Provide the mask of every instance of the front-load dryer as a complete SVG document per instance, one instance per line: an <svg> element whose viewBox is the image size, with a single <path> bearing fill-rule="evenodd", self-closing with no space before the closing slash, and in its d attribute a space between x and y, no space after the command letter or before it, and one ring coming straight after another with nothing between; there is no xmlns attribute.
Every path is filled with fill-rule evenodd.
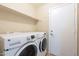
<svg viewBox="0 0 79 59"><path fill-rule="evenodd" d="M30 35L21 33L16 34L12 33L8 34L1 34L0 37L0 55L7 56L37 56L38 52L37 42L36 44L35 40L36 40L34 35Z"/></svg>
<svg viewBox="0 0 79 59"><path fill-rule="evenodd" d="M39 53L38 51L38 54L40 56L45 56L47 53L47 33L43 32L38 32L37 35L37 40L36 41Z"/></svg>

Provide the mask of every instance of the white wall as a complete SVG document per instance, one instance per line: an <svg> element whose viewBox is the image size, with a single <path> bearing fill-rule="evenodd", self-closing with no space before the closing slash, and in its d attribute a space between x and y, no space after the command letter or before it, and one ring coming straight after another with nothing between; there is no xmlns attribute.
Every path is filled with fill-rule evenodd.
<svg viewBox="0 0 79 59"><path fill-rule="evenodd" d="M31 4L25 3L15 3L11 4L13 3L10 4L6 3L2 3L2 5L17 11L25 14L33 17L39 19L39 21L36 26L37 30L36 28L36 31L40 31L41 32L42 31L47 32L48 30L48 4L42 4L38 3L39 4L33 4L29 3Z"/></svg>
<svg viewBox="0 0 79 59"><path fill-rule="evenodd" d="M1 3L1 5L5 6L12 9L24 14L29 15L27 16L31 16L35 18L35 10L33 6L29 3Z"/></svg>
<svg viewBox="0 0 79 59"><path fill-rule="evenodd" d="M36 16L39 20L39 22L37 24L37 31L41 31L48 32L48 21L49 23L48 14L49 16L48 11L48 7L49 9L48 4L45 4L41 6L37 9L37 13Z"/></svg>
<svg viewBox="0 0 79 59"><path fill-rule="evenodd" d="M4 20L6 18L7 20L9 20L9 21L3 22L2 20L1 22L3 22L3 23L8 23L8 24L10 23L11 25L12 23L16 23L15 25L16 27L13 27L16 28L16 30L12 30L13 28L11 28L9 27L8 30L3 30L4 28L2 30L4 31L22 31L23 30L23 31L40 31L41 32L41 31L48 32L48 7L49 7L49 4L39 4L37 5L36 3L34 6L33 4L28 4L28 3L14 3L12 4L12 3L9 4L9 3L3 3L0 5L7 6L7 7L17 11L23 13L29 16L35 17L34 18L38 18L39 20L37 24L35 24L36 21L35 22L30 20L30 21L26 22L26 24L25 24L25 20L20 20L23 19L23 17L20 17L20 16L15 16L15 15L13 15L13 14L10 13L8 12L6 13L6 11L5 12L3 11L3 12L1 10L2 14L1 14L0 20L2 18L2 15L4 16L5 15L7 14L7 16L5 16L5 18L3 17ZM28 24L28 22L31 22L31 24ZM22 29L22 28L27 28L27 29ZM17 30L18 27L20 28ZM25 27L24 25L26 25ZM22 27L22 26L24 26L24 27ZM41 6L38 6L41 5ZM5 25L8 26L8 25ZM12 14L10 15L10 14ZM11 16L9 17L9 16ZM12 20L12 19L14 19ZM8 23L8 22L10 22ZM11 22L13 22L11 23ZM19 24L17 25L17 24ZM23 25L21 26L21 25ZM4 13L3 13L4 12ZM8 13L8 14L7 13ZM9 15L9 16L8 15ZM16 19L15 19L16 18ZM25 19L25 18L24 18ZM11 19L11 20L10 19ZM18 20L19 20L19 21ZM17 23L16 22L17 22ZM1 25L2 26L2 25ZM10 26L10 25L9 25Z"/></svg>
<svg viewBox="0 0 79 59"><path fill-rule="evenodd" d="M11 12L10 10L6 10L6 9L0 6L0 33L9 32L23 31L36 31L36 21L33 20L28 18L29 17L23 17L19 14ZM31 14L31 13L30 12L30 14Z"/></svg>

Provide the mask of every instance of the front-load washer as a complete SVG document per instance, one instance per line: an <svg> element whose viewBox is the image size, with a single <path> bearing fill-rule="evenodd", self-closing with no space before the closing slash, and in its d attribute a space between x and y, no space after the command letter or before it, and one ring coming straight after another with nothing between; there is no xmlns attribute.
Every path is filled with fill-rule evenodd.
<svg viewBox="0 0 79 59"><path fill-rule="evenodd" d="M30 35L23 33L25 34L21 33L9 33L11 34L7 33L9 34L1 34L0 37L0 55L7 56L37 56L38 52L37 42L36 44L35 40L36 40L34 35Z"/></svg>
<svg viewBox="0 0 79 59"><path fill-rule="evenodd" d="M47 52L47 33L45 32L24 32L27 34L31 35L31 40L35 35L35 39L34 42L36 43L37 49L37 56L45 56Z"/></svg>

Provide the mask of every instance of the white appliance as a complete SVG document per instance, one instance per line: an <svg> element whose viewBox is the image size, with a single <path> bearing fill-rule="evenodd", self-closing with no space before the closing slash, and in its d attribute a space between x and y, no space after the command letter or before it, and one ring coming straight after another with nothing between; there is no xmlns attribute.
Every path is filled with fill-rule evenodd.
<svg viewBox="0 0 79 59"><path fill-rule="evenodd" d="M37 48L38 52L37 53L38 56L45 56L47 53L47 38L48 36L46 32L28 32L28 34L33 35L35 35L36 39L35 41ZM27 33L26 32L26 34L27 34Z"/></svg>
<svg viewBox="0 0 79 59"><path fill-rule="evenodd" d="M47 33L41 32L39 32L35 35L37 35L37 40L35 42L37 43L38 51L38 56L45 56L47 53Z"/></svg>
<svg viewBox="0 0 79 59"><path fill-rule="evenodd" d="M76 40L76 25L75 21L76 23L75 14L76 10L75 9L75 4L73 3L69 3L67 4L60 4L56 6L54 7L56 8L52 7L50 8L49 11L49 53L59 56L72 56L77 55L76 42L77 38Z"/></svg>
<svg viewBox="0 0 79 59"><path fill-rule="evenodd" d="M2 45L0 48L1 50L1 54L5 55L6 56L25 56L34 55L32 56L37 55L37 50L38 52L36 45L35 41L34 43L35 37L31 38L31 36L27 34L23 33L25 34L21 33L15 33L17 34L13 33L9 33L11 34L5 34L0 36L1 39L0 40L1 41L0 45ZM1 43L2 43L3 44L1 44Z"/></svg>
<svg viewBox="0 0 79 59"><path fill-rule="evenodd" d="M10 33L6 34L1 34L0 37L0 54L6 56L36 56L45 55L40 52L39 51L39 46L38 41L35 40L38 40L36 36L39 36L35 33ZM40 39L39 41L41 41Z"/></svg>

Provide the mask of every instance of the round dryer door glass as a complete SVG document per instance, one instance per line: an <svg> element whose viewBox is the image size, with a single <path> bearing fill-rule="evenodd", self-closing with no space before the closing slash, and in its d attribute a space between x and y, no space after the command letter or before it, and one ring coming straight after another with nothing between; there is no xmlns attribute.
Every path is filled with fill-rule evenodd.
<svg viewBox="0 0 79 59"><path fill-rule="evenodd" d="M34 45L30 45L26 47L25 47L19 55L20 56L36 56L37 54L37 47Z"/></svg>
<svg viewBox="0 0 79 59"><path fill-rule="evenodd" d="M42 51L45 51L46 49L47 41L45 37L42 42Z"/></svg>

